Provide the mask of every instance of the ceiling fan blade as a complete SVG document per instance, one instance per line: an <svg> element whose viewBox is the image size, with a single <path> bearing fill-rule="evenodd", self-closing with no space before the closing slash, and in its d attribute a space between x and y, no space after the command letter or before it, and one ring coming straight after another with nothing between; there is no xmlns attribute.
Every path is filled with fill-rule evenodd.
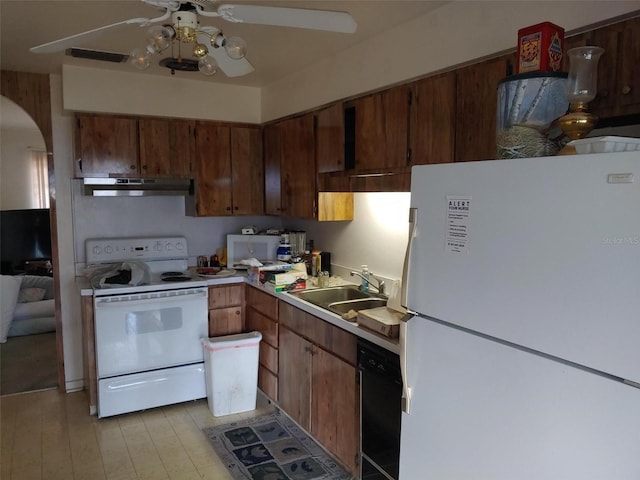
<svg viewBox="0 0 640 480"><path fill-rule="evenodd" d="M204 26L197 35L198 39L198 42L207 45L209 52L215 59L220 69L224 72L227 77L237 77L246 75L254 71L254 68L250 62L245 58L237 59L233 59L228 56L224 48L215 48L211 46L209 40L211 35L215 34L218 30L216 27Z"/></svg>
<svg viewBox="0 0 640 480"><path fill-rule="evenodd" d="M349 33L354 33L357 28L357 24L351 15L345 12L277 7L250 5L235 5L223 4L217 10L218 15L227 21L239 23L247 23L290 27Z"/></svg>
<svg viewBox="0 0 640 480"><path fill-rule="evenodd" d="M144 18L135 18L100 27L40 45L30 48L31 53L52 53L62 51L87 41L101 36L108 31L115 30L128 25L133 25L146 26L152 23L163 21L169 18L170 12L167 10L162 16L154 19Z"/></svg>

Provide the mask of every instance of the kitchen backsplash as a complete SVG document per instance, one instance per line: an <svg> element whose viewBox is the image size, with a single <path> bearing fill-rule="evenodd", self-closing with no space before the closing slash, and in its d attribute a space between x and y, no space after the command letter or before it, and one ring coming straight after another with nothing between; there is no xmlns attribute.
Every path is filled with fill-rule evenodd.
<svg viewBox="0 0 640 480"><path fill-rule="evenodd" d="M183 197L94 197L81 195L81 180L73 180L72 191L75 261L77 269L85 266L85 240L91 238L172 235L181 235L187 238L191 263L195 266L197 255L212 255L218 247L226 247L226 234L239 233L242 227L249 225L255 226L259 229L276 228L303 230L307 231L307 240L313 240L316 248L331 252L331 262L338 267L338 272L353 269L359 270L362 264L367 264L373 273L388 278L400 278L407 240L409 193L355 193L355 220L348 222L326 222L266 216L248 217L197 217L185 216Z"/></svg>

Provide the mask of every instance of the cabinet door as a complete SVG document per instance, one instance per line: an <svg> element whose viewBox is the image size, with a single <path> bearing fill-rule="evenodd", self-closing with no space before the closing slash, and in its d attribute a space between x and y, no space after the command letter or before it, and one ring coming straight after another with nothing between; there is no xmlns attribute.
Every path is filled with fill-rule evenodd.
<svg viewBox="0 0 640 480"><path fill-rule="evenodd" d="M455 161L465 161L495 159L497 155L496 150L497 89L499 81L507 76L508 67L509 63L513 64L515 57L511 54L456 70L456 122Z"/></svg>
<svg viewBox="0 0 640 480"><path fill-rule="evenodd" d="M277 298L254 287L248 285L246 288L246 301L248 306L261 313L272 320L276 322L279 320L279 302Z"/></svg>
<svg viewBox="0 0 640 480"><path fill-rule="evenodd" d="M242 333L243 329L242 314L242 306L234 306L225 308L209 310L209 337Z"/></svg>
<svg viewBox="0 0 640 480"><path fill-rule="evenodd" d="M312 344L284 327L280 331L279 368L279 384L278 397L281 408L306 430L311 431L310 419L311 411L311 376L312 372L311 363ZM334 394L339 391L332 388Z"/></svg>
<svg viewBox="0 0 640 480"><path fill-rule="evenodd" d="M262 139L260 130L256 128L234 127L231 130L232 195L233 209L233 215L262 215L264 211L264 172L262 148Z"/></svg>
<svg viewBox="0 0 640 480"><path fill-rule="evenodd" d="M409 101L409 85L403 85L383 92L355 100L355 169L360 170L366 170L406 166L408 149Z"/></svg>
<svg viewBox="0 0 640 480"><path fill-rule="evenodd" d="M640 113L640 17L600 28L586 34L589 44L604 48L604 52L598 63L598 95L589 105L589 111L603 118Z"/></svg>
<svg viewBox="0 0 640 480"><path fill-rule="evenodd" d="M410 145L411 157L410 161L411 165L424 164L446 163L454 161L456 105L456 77L455 72L449 72L444 74L426 78L412 85L412 96L410 126Z"/></svg>
<svg viewBox="0 0 640 480"><path fill-rule="evenodd" d="M138 148L138 125L136 119L111 116L89 115L78 115L77 120L76 143L76 173L78 177L97 175L139 175Z"/></svg>
<svg viewBox="0 0 640 480"><path fill-rule="evenodd" d="M345 139L343 103L338 103L330 107L320 110L315 113L315 146L317 169L318 173L341 171L345 169L344 146Z"/></svg>
<svg viewBox="0 0 640 480"><path fill-rule="evenodd" d="M166 119L141 118L138 123L139 129L140 153L140 170L143 175L156 176L162 176L169 173L171 161L170 142L170 121Z"/></svg>
<svg viewBox="0 0 640 480"><path fill-rule="evenodd" d="M223 216L232 214L232 191L231 184L232 180L230 150L230 132L229 127L205 122L198 122L196 129L196 186L195 190L196 214L204 216Z"/></svg>
<svg viewBox="0 0 640 480"><path fill-rule="evenodd" d="M169 171L172 176L183 178L193 178L195 171L195 121L189 120L174 120L171 120L171 127L169 131L170 139L170 164Z"/></svg>
<svg viewBox="0 0 640 480"><path fill-rule="evenodd" d="M360 447L359 434L359 396L358 373L355 367L329 353L316 347L313 351L312 358L312 384L311 433L321 444L331 452L353 473L357 472Z"/></svg>
<svg viewBox="0 0 640 480"><path fill-rule="evenodd" d="M259 331L262 335L262 341L270 345L275 348L278 348L279 337L278 336L278 324L253 308L249 307L248 306L246 314L246 327L247 331Z"/></svg>
<svg viewBox="0 0 640 480"><path fill-rule="evenodd" d="M273 124L265 127L263 131L264 153L265 194L265 213L268 215L281 215L281 209L281 147L280 130L278 124Z"/></svg>
<svg viewBox="0 0 640 480"><path fill-rule="evenodd" d="M223 286L210 286L208 289L208 305L209 309L222 308L232 306L242 306L244 297L244 284L239 285Z"/></svg>
<svg viewBox="0 0 640 480"><path fill-rule="evenodd" d="M281 188L282 214L288 216L314 219L316 214L316 169L315 164L314 141L313 114L308 114L280 122L281 142Z"/></svg>

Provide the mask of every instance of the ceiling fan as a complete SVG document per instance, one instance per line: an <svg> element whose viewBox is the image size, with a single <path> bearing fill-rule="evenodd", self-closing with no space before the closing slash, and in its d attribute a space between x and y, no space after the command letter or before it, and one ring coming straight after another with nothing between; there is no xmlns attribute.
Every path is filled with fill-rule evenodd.
<svg viewBox="0 0 640 480"><path fill-rule="evenodd" d="M199 17L219 18L235 24L244 23L319 30L344 33L355 33L357 25L352 16L346 12L252 5L218 4L212 0L141 0L164 11L161 16L154 18L133 18L80 33L30 48L32 53L51 53L63 51L110 32L132 25L144 27L152 25L147 31L147 46L134 49L129 58L131 63L139 69L149 68L152 55L161 53L170 47L178 50L177 55L174 50L171 56L161 60L160 65L170 68L173 74L176 70L199 71L205 75L214 75L218 67L229 77L243 76L255 70L245 57L246 44L241 37L226 37L219 28L200 24ZM185 44L192 44L194 59L182 57L181 48Z"/></svg>

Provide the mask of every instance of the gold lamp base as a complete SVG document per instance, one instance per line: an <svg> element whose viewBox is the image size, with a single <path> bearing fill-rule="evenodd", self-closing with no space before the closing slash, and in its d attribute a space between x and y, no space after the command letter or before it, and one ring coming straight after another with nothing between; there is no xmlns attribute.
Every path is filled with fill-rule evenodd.
<svg viewBox="0 0 640 480"><path fill-rule="evenodd" d="M587 103L580 102L570 104L570 113L563 116L558 119L558 123L561 129L570 140L575 140L585 138L593 129L598 121L598 117L586 111ZM566 145L563 149L558 152L558 155L577 154L574 146Z"/></svg>

